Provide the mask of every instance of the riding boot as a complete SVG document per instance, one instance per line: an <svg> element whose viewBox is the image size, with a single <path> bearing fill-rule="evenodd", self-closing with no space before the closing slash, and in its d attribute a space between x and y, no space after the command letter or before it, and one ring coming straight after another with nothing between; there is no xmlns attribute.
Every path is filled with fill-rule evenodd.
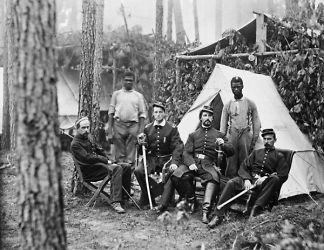
<svg viewBox="0 0 324 250"><path fill-rule="evenodd" d="M217 187L217 184L212 182L208 182L206 186L206 188L204 196L203 204L202 208L203 212L202 221L205 225L206 224L209 222L208 217L211 209L211 205L213 198L214 195Z"/></svg>

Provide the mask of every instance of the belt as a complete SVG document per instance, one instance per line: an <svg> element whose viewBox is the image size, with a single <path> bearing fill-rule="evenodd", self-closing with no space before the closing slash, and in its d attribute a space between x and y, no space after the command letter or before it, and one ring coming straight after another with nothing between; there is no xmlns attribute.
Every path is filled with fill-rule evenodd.
<svg viewBox="0 0 324 250"><path fill-rule="evenodd" d="M138 122L136 121L123 121L118 119L114 119L118 122L128 124L133 124Z"/></svg>
<svg viewBox="0 0 324 250"><path fill-rule="evenodd" d="M195 154L195 157L199 159L213 161L215 160L213 158L203 154Z"/></svg>

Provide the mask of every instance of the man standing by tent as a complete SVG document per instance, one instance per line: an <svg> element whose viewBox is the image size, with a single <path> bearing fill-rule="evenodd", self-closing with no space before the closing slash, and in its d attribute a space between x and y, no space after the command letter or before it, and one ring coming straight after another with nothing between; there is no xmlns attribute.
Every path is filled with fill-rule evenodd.
<svg viewBox="0 0 324 250"><path fill-rule="evenodd" d="M154 121L146 126L143 134L139 136L139 144L147 146L147 166L143 166L143 161L139 163L134 172L135 175L141 188L141 194L139 203L141 207L145 207L149 204L148 193L145 181L145 174L144 167L148 167L148 174L156 172L162 172L162 170L167 170L166 173L170 173L177 169L180 164L184 145L180 137L177 127L172 125L165 120L165 107L163 103L157 102L153 104L153 113ZM171 179L165 176L164 187L160 206L159 207L160 212L165 211L171 198L174 193L174 188ZM151 188L149 191L154 204L155 204L154 197L161 194ZM149 178L150 187L157 187L158 184L151 178Z"/></svg>
<svg viewBox="0 0 324 250"><path fill-rule="evenodd" d="M203 202L203 211L202 222L207 224L209 220L208 218L213 200L215 196L219 191L219 187L221 174L221 166L215 166L218 158L218 149L220 146L227 156L231 156L234 152L233 147L228 141L224 134L212 127L213 115L213 109L209 106L204 106L198 115L201 122L200 128L190 134L185 145L183 155L183 159L186 169L183 169L183 172L180 171L183 166L180 167L179 170L175 171L173 175L180 177L183 182L181 185L186 188L185 193L180 195L189 199L195 195L193 185L187 185L188 181L192 180L195 175L202 179L202 184L206 187Z"/></svg>
<svg viewBox="0 0 324 250"><path fill-rule="evenodd" d="M243 96L242 89L243 91L243 79L237 76L232 78L230 83L234 98L224 105L221 121L220 131L226 134L229 140L234 145L234 155L228 159L227 169L224 175L231 178L237 176L237 172L240 165L253 150L258 138L260 132L261 124L258 114L257 107L253 101Z"/></svg>
<svg viewBox="0 0 324 250"><path fill-rule="evenodd" d="M120 162L128 163L134 166L135 162L135 156L137 136L144 131L144 121L146 117L146 109L143 95L133 89L134 73L130 71L126 71L124 74L123 88L113 92L108 113L109 117L108 126L108 139L112 139L115 146L115 159L117 163L122 163ZM131 179L131 175L130 173L127 179L123 179L123 185L127 192L130 193ZM123 194L124 198L126 198L127 194Z"/></svg>
<svg viewBox="0 0 324 250"><path fill-rule="evenodd" d="M217 206L220 206L231 198L236 194L244 190L250 190L253 183L253 193L257 196L253 200L254 204L249 217L254 217L261 213L272 197L279 192L282 185L288 178L289 171L289 167L283 154L275 149L274 145L276 141L276 135L273 129L264 129L261 134L264 142L264 148L253 151L251 155L242 163L238 172L238 176L228 181L222 192L218 201ZM231 203L230 203L220 208L216 209L216 214L215 216L208 225L209 228L213 228L218 225L223 221L225 211L227 210Z"/></svg>

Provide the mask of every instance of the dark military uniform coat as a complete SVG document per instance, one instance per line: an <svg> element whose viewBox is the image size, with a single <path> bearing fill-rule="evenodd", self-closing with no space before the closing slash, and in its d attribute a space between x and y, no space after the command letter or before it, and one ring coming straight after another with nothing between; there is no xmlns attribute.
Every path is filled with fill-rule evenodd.
<svg viewBox="0 0 324 250"><path fill-rule="evenodd" d="M276 173L280 180L280 183L284 183L287 180L289 172L289 167L287 163L283 154L279 152L274 148L269 149L263 148L258 150L254 150L250 156L241 164L238 174L241 178L250 180L253 182L255 175L264 176L268 176L272 174Z"/></svg>
<svg viewBox="0 0 324 250"><path fill-rule="evenodd" d="M225 142L222 146L225 156L229 157L229 156L233 155L234 151L232 144L228 142L228 140L224 133L222 133L214 128L213 127L207 128L201 127L194 132L190 134L184 148L183 157L183 161L186 166L182 166L176 170L173 174L178 177L180 177L186 172L190 171L188 167L193 164L196 164L198 168L201 167L206 171L210 173L215 181L219 182L220 178L220 173L215 167L218 157L218 153L216 147L216 138L222 138ZM205 156L205 159L198 159L197 154ZM217 167L222 167L221 165Z"/></svg>
<svg viewBox="0 0 324 250"><path fill-rule="evenodd" d="M91 143L89 139L84 137L81 135L76 135L73 139L71 146L71 151L73 155L74 159L79 165L82 172L84 176L83 176L85 180L90 180L94 181L103 179L108 173L108 170L104 166L109 162L103 150L99 148L95 143Z"/></svg>
<svg viewBox="0 0 324 250"><path fill-rule="evenodd" d="M163 166L168 160L170 164L175 164L180 165L181 161L183 149L184 146L179 134L177 127L172 125L166 121L164 126L154 125L154 123L148 124L144 129L144 133L146 134L147 148L147 155L148 167L150 172L156 171L156 167L159 167L161 171ZM172 157L171 161L170 161L171 155Z"/></svg>

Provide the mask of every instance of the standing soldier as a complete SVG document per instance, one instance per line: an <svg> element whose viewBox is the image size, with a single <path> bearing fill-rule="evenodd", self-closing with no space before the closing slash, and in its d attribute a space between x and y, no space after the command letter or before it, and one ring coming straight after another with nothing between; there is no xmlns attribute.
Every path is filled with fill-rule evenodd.
<svg viewBox="0 0 324 250"><path fill-rule="evenodd" d="M161 103L153 103L153 113L154 121L146 126L144 130L144 135L139 135L139 144L147 146L147 162L148 174L156 172L162 172L162 168L164 167L168 170L165 172L171 172L178 168L180 163L183 150L183 143L180 138L177 127L173 126L165 120L165 106ZM140 206L144 207L149 204L148 194L145 179L145 174L143 162L140 162L134 172L135 175L141 188ZM170 180L167 177L165 181L166 185L165 185L161 203L166 205L169 201L174 189ZM150 186L156 186L157 183L151 178L149 178ZM154 196L157 194L153 194L152 200L155 206ZM150 190L151 195L153 190Z"/></svg>
<svg viewBox="0 0 324 250"><path fill-rule="evenodd" d="M237 76L232 78L231 83L230 81L232 91L234 95L234 99L225 104L222 114L220 131L225 134L226 134L229 140L232 144L234 148L234 155L228 159L225 175L231 178L236 176L240 165L253 150L257 141L260 131L261 126L256 105L253 101L243 96L242 90L243 88L243 80Z"/></svg>
<svg viewBox="0 0 324 250"><path fill-rule="evenodd" d="M224 134L212 127L213 113L213 109L205 105L198 115L201 122L200 128L190 134L184 148L183 157L183 161L186 166L181 166L173 175L181 177L182 183L180 186L180 195L187 198L189 200L194 198L194 188L192 184L193 177L198 175L202 180L202 185L206 186L203 203L203 211L202 222L207 224L209 220L208 217L211 209L212 201L215 196L219 191L219 186L221 174L221 166L216 166L216 162L218 161L218 155L217 148L221 147L226 156L231 156L234 151L232 145L226 141L228 141Z"/></svg>
<svg viewBox="0 0 324 250"><path fill-rule="evenodd" d="M135 156L137 136L144 131L144 120L146 117L146 111L144 98L142 94L133 89L134 73L127 70L124 75L124 79L123 88L113 92L108 113L109 117L108 126L108 139L112 139L115 146L115 159L117 163L129 163L133 167L135 164ZM128 177L123 179L123 185L127 192L130 193L131 179L131 172ZM128 196L124 193L123 195L124 199Z"/></svg>

